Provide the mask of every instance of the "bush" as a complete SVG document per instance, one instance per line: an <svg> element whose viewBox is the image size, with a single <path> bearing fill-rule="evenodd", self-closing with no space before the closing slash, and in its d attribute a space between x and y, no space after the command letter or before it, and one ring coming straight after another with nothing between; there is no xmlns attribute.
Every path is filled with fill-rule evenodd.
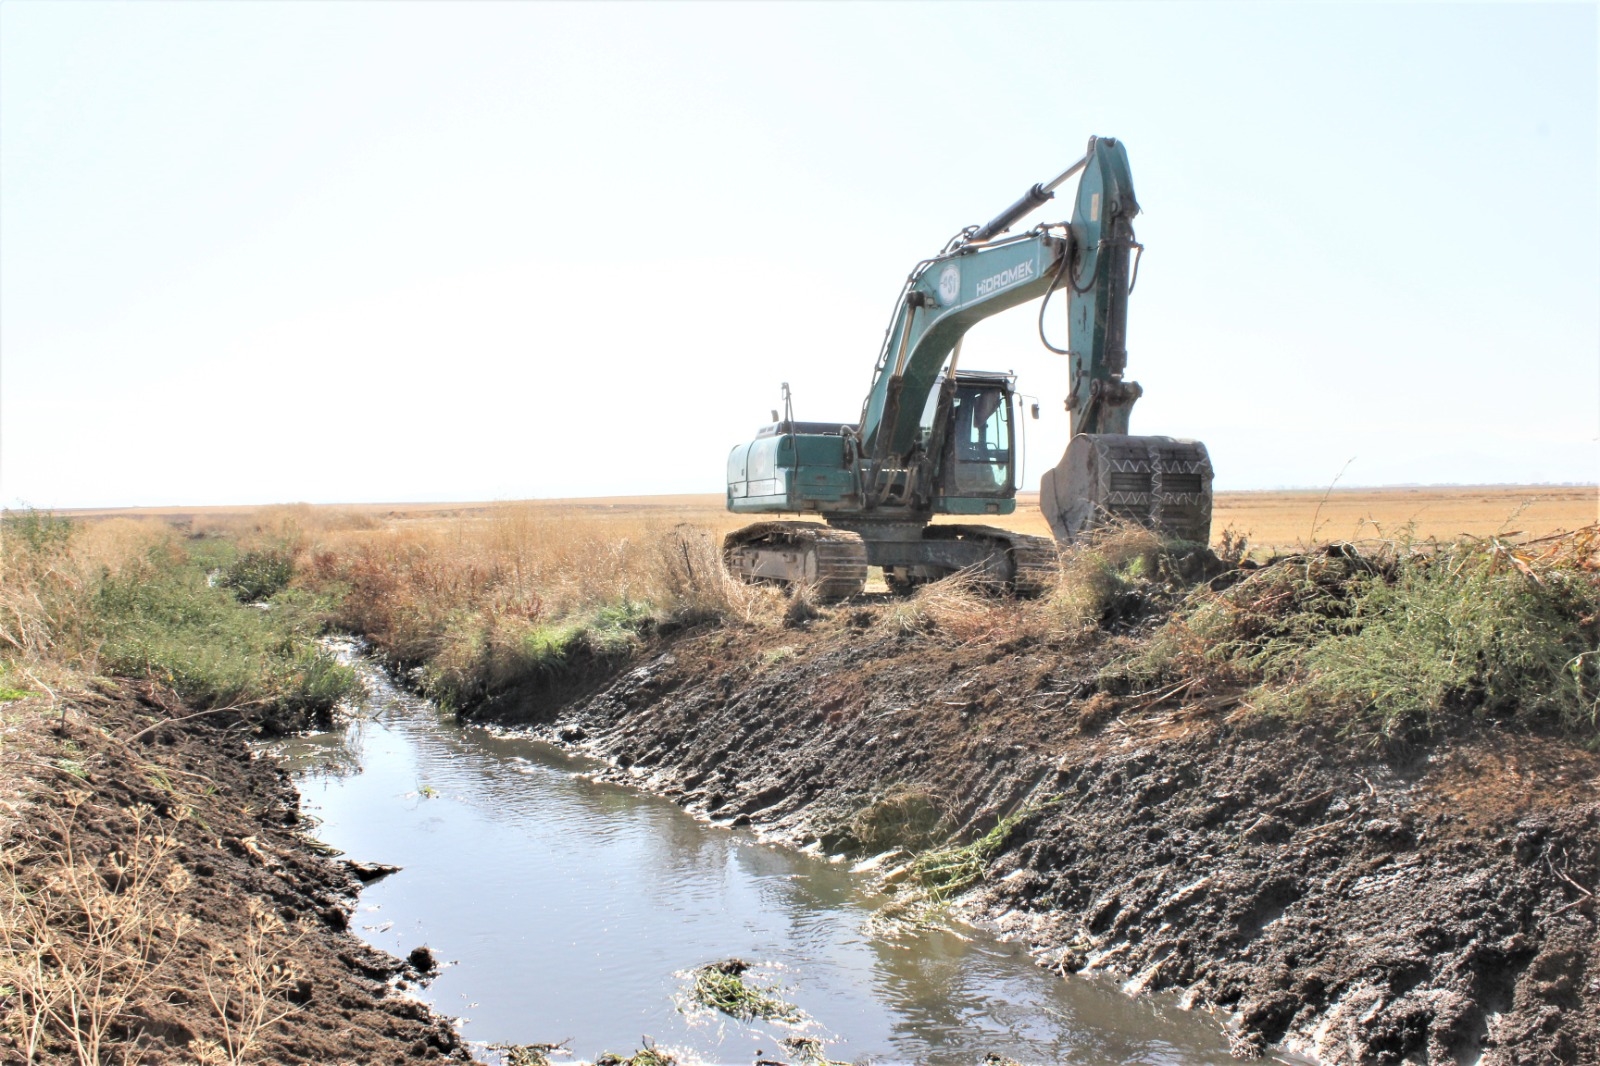
<svg viewBox="0 0 1600 1066"><path fill-rule="evenodd" d="M512 614L479 614L463 610L452 620L423 673L423 688L444 707L460 711L480 703L530 687L541 687L582 673L591 666L624 660L638 645L641 633L655 622L650 605L630 600L594 608L562 622L540 622Z"/></svg>
<svg viewBox="0 0 1600 1066"><path fill-rule="evenodd" d="M40 512L30 507L22 511L5 513L0 525L0 537L19 543L26 551L36 556L60 552L70 543L76 528L70 519L56 516L51 512Z"/></svg>
<svg viewBox="0 0 1600 1066"><path fill-rule="evenodd" d="M1381 741L1418 738L1443 731L1466 719L1514 720L1593 738L1600 734L1600 635L1596 606L1600 591L1586 553L1548 550L1541 555L1492 541L1464 542L1437 550L1402 544L1368 557L1349 545L1334 545L1318 553L1278 560L1219 593L1195 593L1142 658L1150 673L1202 673L1259 685L1251 701L1268 712L1335 715L1344 731Z"/></svg>
<svg viewBox="0 0 1600 1066"><path fill-rule="evenodd" d="M289 553L273 549L249 551L226 569L219 584L232 590L239 602L252 603L267 600L288 586L294 574L293 558Z"/></svg>
<svg viewBox="0 0 1600 1066"><path fill-rule="evenodd" d="M182 554L157 550L142 567L106 577L94 595L94 614L101 637L100 662L110 672L144 676L170 684L187 701L203 708L239 704L258 708L260 722L276 729L304 728L312 720L325 720L337 702L355 690L355 676L314 643L321 626L317 613L293 598L265 609L241 607L227 590L209 585L205 572Z"/></svg>
<svg viewBox="0 0 1600 1066"><path fill-rule="evenodd" d="M1164 539L1142 526L1109 526L1063 552L1060 577L1047 606L1067 623L1082 628L1124 629L1173 604L1197 582L1218 576L1226 567L1205 545Z"/></svg>

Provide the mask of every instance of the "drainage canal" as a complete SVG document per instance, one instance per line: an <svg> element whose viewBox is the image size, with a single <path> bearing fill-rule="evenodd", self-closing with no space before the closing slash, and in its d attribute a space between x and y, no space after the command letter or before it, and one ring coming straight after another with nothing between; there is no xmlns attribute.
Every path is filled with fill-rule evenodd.
<svg viewBox="0 0 1600 1066"><path fill-rule="evenodd" d="M460 1018L464 1037L477 1042L550 1043L569 1040L573 1057L588 1061L607 1051L628 1054L646 1038L704 1063L742 1063L789 1058L779 1041L796 1031L770 1022L743 1023L689 1008L683 972L729 956L747 960L809 1019L799 1033L824 1040L830 1060L973 1065L991 1053L1026 1062L1219 1064L1231 1061L1215 1018L1179 1010L1167 998L1130 999L1108 982L1060 978L1035 966L1022 949L965 926L892 934L876 933L869 919L884 899L848 868L697 821L668 801L583 776L588 765L529 737L461 726L429 702L404 692L348 641L336 649L361 675L369 694L362 711L332 733L289 740L278 751L297 778L306 812L322 820L317 835L352 859L398 865L403 870L364 889L352 925L371 944L400 956L425 943L448 965L423 994L440 1013Z"/></svg>

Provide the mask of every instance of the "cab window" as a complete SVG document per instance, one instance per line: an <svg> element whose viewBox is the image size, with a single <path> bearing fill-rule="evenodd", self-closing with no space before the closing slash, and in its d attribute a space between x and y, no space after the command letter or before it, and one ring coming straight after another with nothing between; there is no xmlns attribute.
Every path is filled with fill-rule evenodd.
<svg viewBox="0 0 1600 1066"><path fill-rule="evenodd" d="M953 460L953 478L947 490L950 495L963 496L1007 495L1011 487L1011 441L1010 408L1005 391L998 387L963 386L956 390L951 412L951 452L948 457Z"/></svg>

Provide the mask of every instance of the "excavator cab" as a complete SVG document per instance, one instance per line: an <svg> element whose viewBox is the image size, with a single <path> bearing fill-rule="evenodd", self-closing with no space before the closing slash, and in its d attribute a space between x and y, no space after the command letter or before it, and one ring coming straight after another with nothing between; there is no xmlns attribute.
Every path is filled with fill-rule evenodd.
<svg viewBox="0 0 1600 1066"><path fill-rule="evenodd" d="M1015 436L1020 427L1013 425L1014 405L1011 379L1005 375L966 372L957 374L951 394L938 481L940 495L948 497L1008 498L1014 496L1017 479Z"/></svg>

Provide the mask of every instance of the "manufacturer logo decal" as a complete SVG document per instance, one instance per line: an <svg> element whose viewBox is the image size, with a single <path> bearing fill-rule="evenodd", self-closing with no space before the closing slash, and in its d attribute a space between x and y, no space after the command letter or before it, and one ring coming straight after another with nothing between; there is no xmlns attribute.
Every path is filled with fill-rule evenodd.
<svg viewBox="0 0 1600 1066"><path fill-rule="evenodd" d="M983 297L1035 276L1035 270L1033 261L1025 261L1013 267L979 281L976 287L976 296Z"/></svg>
<svg viewBox="0 0 1600 1066"><path fill-rule="evenodd" d="M961 280L959 267L954 263L946 265L941 272L938 283L938 297L941 305L949 306L955 303L959 297Z"/></svg>

